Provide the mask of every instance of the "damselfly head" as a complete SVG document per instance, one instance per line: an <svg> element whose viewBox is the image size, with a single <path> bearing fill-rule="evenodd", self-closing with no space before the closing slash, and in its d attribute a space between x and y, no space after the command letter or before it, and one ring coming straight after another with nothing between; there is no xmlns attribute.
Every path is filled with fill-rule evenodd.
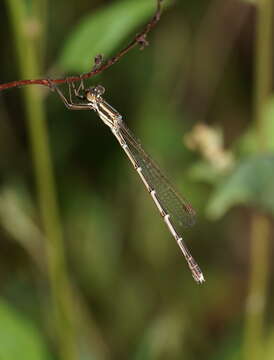
<svg viewBox="0 0 274 360"><path fill-rule="evenodd" d="M93 101L99 98L105 92L105 88L103 86L99 85L86 89L85 94L86 99L89 101Z"/></svg>
<svg viewBox="0 0 274 360"><path fill-rule="evenodd" d="M91 96L98 97L99 97L105 92L105 88L103 86L99 85L92 87L87 89L86 92L85 91L87 97Z"/></svg>

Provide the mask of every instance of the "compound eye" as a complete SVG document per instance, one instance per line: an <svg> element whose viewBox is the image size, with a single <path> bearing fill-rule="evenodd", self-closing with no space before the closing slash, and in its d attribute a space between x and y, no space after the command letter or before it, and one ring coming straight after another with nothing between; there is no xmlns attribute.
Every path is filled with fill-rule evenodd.
<svg viewBox="0 0 274 360"><path fill-rule="evenodd" d="M102 86L101 85L97 85L97 86L89 88L86 91L86 97L91 96L95 97L99 97L105 92L105 88Z"/></svg>
<svg viewBox="0 0 274 360"><path fill-rule="evenodd" d="M103 86L99 85L95 87L93 91L94 91L94 92L97 96L101 96L103 93L104 95L105 89Z"/></svg>

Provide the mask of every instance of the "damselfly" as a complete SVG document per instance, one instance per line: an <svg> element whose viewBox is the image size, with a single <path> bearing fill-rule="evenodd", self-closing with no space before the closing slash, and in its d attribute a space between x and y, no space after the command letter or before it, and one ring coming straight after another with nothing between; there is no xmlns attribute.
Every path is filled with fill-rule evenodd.
<svg viewBox="0 0 274 360"><path fill-rule="evenodd" d="M180 248L186 260L194 278L199 283L204 282L204 277L199 267L186 246L182 236L182 232L183 228L193 224L195 219L195 212L189 203L176 192L170 183L157 166L142 148L139 142L127 127L118 111L108 104L102 97L105 89L99 85L95 87L84 89L83 82L77 90L73 84L74 93L83 102L77 103L72 102L71 87L69 87L70 93L70 102L67 99L58 87L52 86L57 92L68 109L75 110L94 110L105 124L109 127L133 165L151 196L170 231ZM80 95L80 89L83 90L84 95Z"/></svg>

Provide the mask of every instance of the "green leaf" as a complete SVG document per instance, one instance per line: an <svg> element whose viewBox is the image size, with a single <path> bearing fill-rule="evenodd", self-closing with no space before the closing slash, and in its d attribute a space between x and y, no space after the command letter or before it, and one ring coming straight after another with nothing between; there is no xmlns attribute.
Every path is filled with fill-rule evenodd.
<svg viewBox="0 0 274 360"><path fill-rule="evenodd" d="M202 160L195 163L191 167L188 171L188 174L191 178L192 179L196 181L202 181L211 184L215 184L222 178L220 174L220 170L218 168L214 167L209 163L205 161Z"/></svg>
<svg viewBox="0 0 274 360"><path fill-rule="evenodd" d="M76 71L80 72L87 71L92 67L92 59L98 54L109 55L123 41L128 37L130 33L136 29L136 27L146 20L152 13L155 7L156 1L152 0L126 0L115 2L108 6L91 14L84 18L80 22L72 31L67 40L58 60L58 64L63 70L70 71Z"/></svg>
<svg viewBox="0 0 274 360"><path fill-rule="evenodd" d="M2 300L0 302L0 359L7 360L42 360L49 359L48 353L40 335L28 319L10 307L10 306Z"/></svg>
<svg viewBox="0 0 274 360"><path fill-rule="evenodd" d="M252 157L242 162L235 170L221 185L217 187L209 203L207 210L208 217L215 219L219 218L225 214L232 206L240 204L251 205L274 214L274 154L263 154L261 155Z"/></svg>

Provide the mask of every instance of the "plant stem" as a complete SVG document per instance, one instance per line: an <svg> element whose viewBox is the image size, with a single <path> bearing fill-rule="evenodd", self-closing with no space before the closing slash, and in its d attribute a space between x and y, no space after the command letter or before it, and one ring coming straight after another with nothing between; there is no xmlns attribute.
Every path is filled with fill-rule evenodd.
<svg viewBox="0 0 274 360"><path fill-rule="evenodd" d="M268 140L269 136L266 124L265 109L270 97L272 84L272 45L273 41L272 36L272 13L273 9L272 0L259 0L257 3L257 26L255 48L255 66L254 73L255 83L254 106L255 124L257 133L258 145L258 150L261 152L267 150L269 142Z"/></svg>
<svg viewBox="0 0 274 360"><path fill-rule="evenodd" d="M249 283L249 288L246 305L246 314L244 334L244 359L253 360L263 359L263 349L264 345L263 338L263 328L264 314L267 292L269 242L270 232L270 223L266 216L258 214L253 214L251 225L251 248L250 259L251 269Z"/></svg>
<svg viewBox="0 0 274 360"><path fill-rule="evenodd" d="M43 105L42 94L39 88L30 87L24 89L24 99L28 124L28 128L31 145L32 154L42 219L47 241L46 244L49 279L51 287L54 311L54 316L57 332L57 342L59 349L61 359L72 360L76 359L76 342L73 319L74 309L72 302L72 293L68 279L65 261L63 238L56 198L56 194L47 133L45 113ZM26 5L26 1L6 0L8 10L13 31L19 66L22 78L37 77L42 72L39 68L39 63L36 49L34 44L38 42L34 40L31 24L28 21Z"/></svg>
<svg viewBox="0 0 274 360"><path fill-rule="evenodd" d="M268 268L269 260L269 246L271 231L271 224L269 220L266 216L257 213L252 215L251 232L251 239L250 262L251 269L249 283L246 311L246 319L244 333L244 342L243 351L244 359L253 360L264 358L264 342L263 331L264 315L267 293ZM271 65L272 61L272 0L259 0L257 3L257 24L255 52L256 56L255 69L255 83L254 110L256 131L258 146L258 152L263 152L268 150L268 137L265 110L271 91L272 69Z"/></svg>

